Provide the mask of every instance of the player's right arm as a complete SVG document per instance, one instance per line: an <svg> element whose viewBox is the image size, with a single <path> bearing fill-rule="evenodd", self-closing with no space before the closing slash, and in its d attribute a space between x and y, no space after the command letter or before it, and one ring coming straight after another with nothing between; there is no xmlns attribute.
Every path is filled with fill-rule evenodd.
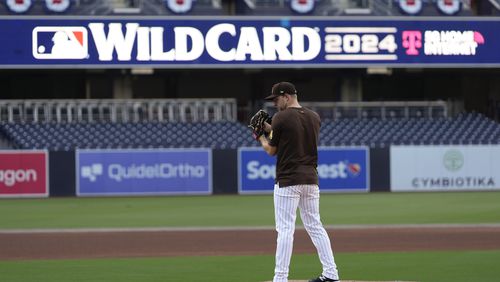
<svg viewBox="0 0 500 282"><path fill-rule="evenodd" d="M272 124L265 123L265 131L269 133L267 138L264 136L260 136L259 140L264 150L271 156L277 155L277 149L281 134L282 122L282 116L280 113L276 113L272 120Z"/></svg>
<svg viewBox="0 0 500 282"><path fill-rule="evenodd" d="M270 133L272 129L272 127L268 122L264 122L264 130L266 133Z"/></svg>
<svg viewBox="0 0 500 282"><path fill-rule="evenodd" d="M268 154L271 156L272 156L276 155L277 151L277 147L271 145L266 137L262 135L262 136L259 137L259 140L263 148L266 152Z"/></svg>

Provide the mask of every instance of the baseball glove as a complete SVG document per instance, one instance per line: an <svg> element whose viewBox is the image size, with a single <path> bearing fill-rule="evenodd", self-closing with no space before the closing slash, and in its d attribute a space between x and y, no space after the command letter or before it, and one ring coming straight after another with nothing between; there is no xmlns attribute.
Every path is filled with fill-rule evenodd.
<svg viewBox="0 0 500 282"><path fill-rule="evenodd" d="M252 129L252 134L254 138L256 140L265 133L264 129L265 127L264 122L269 121L270 119L269 114L263 110L260 110L252 117L248 126Z"/></svg>

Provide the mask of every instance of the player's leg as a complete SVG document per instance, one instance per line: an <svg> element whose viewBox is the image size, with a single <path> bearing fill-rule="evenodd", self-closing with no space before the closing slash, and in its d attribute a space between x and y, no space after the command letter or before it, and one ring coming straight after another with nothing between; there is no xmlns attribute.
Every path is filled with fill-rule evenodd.
<svg viewBox="0 0 500 282"><path fill-rule="evenodd" d="M337 267L334 258L330 240L328 235L321 222L319 208L319 189L317 185L302 185L302 195L299 203L300 213L304 226L317 250L323 269L323 275L332 279L339 279Z"/></svg>
<svg viewBox="0 0 500 282"><path fill-rule="evenodd" d="M275 219L277 233L278 233L277 241L276 256L275 275L273 281L276 282L284 282L288 281L289 266L293 249L293 238L295 229L296 213L299 201L299 195L296 186L280 188L275 184L274 195Z"/></svg>

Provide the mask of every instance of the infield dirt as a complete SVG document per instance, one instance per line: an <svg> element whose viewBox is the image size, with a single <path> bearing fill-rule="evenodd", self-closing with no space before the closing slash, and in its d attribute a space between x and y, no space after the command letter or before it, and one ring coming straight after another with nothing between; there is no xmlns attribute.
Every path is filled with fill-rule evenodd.
<svg viewBox="0 0 500 282"><path fill-rule="evenodd" d="M274 230L227 230L159 231L144 231L136 230L113 232L94 231L50 232L0 232L0 260L55 259L88 258L187 256L222 255L243 255L274 254L275 248L276 234ZM335 252L380 252L403 251L448 250L483 250L500 249L500 226L483 227L472 226L468 227L409 227L357 228L328 229ZM315 250L305 230L299 229L295 231L294 250L295 254L315 253Z"/></svg>

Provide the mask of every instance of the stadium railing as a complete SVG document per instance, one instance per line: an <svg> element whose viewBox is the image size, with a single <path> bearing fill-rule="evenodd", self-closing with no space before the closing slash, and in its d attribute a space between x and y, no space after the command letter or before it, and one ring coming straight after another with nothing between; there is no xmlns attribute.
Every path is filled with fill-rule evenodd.
<svg viewBox="0 0 500 282"><path fill-rule="evenodd" d="M14 123L19 122L45 123L49 122L62 123L95 122L134 122L147 121L170 122L204 122L237 121L237 108L236 99L217 99L149 99L145 100L139 99L92 99L70 100L8 100L0 101L0 122Z"/></svg>
<svg viewBox="0 0 500 282"><path fill-rule="evenodd" d="M223 121L237 121L238 112L236 99L232 98L224 99L102 99L56 100L6 100L0 101L0 122L32 122L36 123L51 122L62 123L85 122L134 122L147 121L170 122L200 122ZM311 102L303 101L301 104L318 112L323 119L364 118L388 119L399 118L435 118L446 117L450 115L449 102L441 101L390 101L358 102ZM276 111L273 102L266 102L262 107L271 114Z"/></svg>
<svg viewBox="0 0 500 282"><path fill-rule="evenodd" d="M450 113L449 108L449 103L444 101L398 101L348 102L313 102L301 101L300 104L317 112L322 119L329 119L333 120L338 119L354 118L359 119L377 119L412 118L434 118L449 117ZM276 111L273 103L267 101L264 105L264 109L271 113Z"/></svg>
<svg viewBox="0 0 500 282"><path fill-rule="evenodd" d="M296 14L319 16L408 16L409 14L403 10L396 0L358 0L354 1L350 0L311 0L315 3L306 4L304 0L301 6L308 6L309 10L294 10L291 6L292 1L278 0L235 0L236 4L236 14L247 15L278 15L283 14L298 15ZM414 15L425 16L438 16L442 17L443 13L438 9L434 1L424 1L419 12L414 13ZM453 15L461 16L471 16L475 13L470 0L460 0L460 10ZM493 2L498 0L489 0Z"/></svg>

